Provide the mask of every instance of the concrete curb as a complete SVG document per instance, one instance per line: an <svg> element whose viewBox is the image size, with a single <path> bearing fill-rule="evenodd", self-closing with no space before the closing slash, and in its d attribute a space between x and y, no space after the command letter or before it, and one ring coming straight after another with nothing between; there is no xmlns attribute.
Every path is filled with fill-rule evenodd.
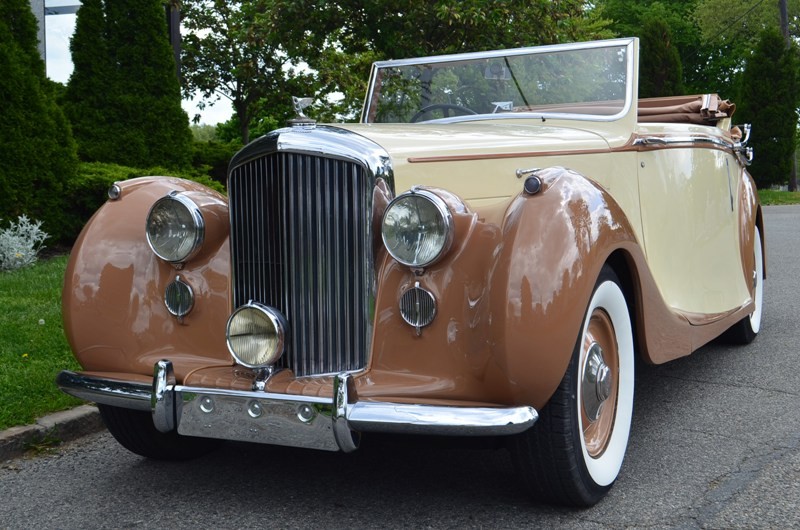
<svg viewBox="0 0 800 530"><path fill-rule="evenodd" d="M0 433L0 461L5 461L21 456L34 445L50 441L69 441L102 430L104 427L97 408L92 405L83 405L73 409L56 413L37 419L35 424L10 428Z"/></svg>

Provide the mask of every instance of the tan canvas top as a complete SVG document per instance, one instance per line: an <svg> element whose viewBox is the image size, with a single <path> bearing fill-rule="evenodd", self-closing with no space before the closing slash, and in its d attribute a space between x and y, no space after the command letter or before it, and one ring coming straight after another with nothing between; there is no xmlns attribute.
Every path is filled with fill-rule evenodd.
<svg viewBox="0 0 800 530"><path fill-rule="evenodd" d="M736 109L735 105L728 100L723 100L716 94L680 96L640 99L638 109L638 121L644 123L666 122L671 123L690 123L704 125L714 124L724 118L731 117Z"/></svg>

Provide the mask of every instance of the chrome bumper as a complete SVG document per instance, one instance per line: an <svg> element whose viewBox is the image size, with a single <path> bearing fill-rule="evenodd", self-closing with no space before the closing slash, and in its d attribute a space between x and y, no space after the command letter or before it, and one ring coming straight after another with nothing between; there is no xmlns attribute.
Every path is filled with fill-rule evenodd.
<svg viewBox="0 0 800 530"><path fill-rule="evenodd" d="M157 429L165 433L176 429L182 435L224 439L335 451L351 452L357 449L361 432L379 432L471 436L516 434L530 428L538 418L537 410L527 406L505 408L444 406L352 401L352 376L346 373L335 376L333 398L278 394L259 391L241 391L176 385L171 362L161 361L155 365L152 385L93 377L66 371L59 373L56 383L65 393L96 403L151 412Z"/></svg>

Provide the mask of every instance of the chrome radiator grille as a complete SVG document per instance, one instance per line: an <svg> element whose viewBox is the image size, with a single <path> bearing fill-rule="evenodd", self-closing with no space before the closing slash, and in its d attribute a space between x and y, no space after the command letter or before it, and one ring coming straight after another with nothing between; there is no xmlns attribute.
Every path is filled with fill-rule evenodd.
<svg viewBox="0 0 800 530"><path fill-rule="evenodd" d="M371 327L371 300L373 283L370 223L372 180L364 167L355 162L302 153L274 152L249 161L235 168L229 176L228 188L231 220L231 244L233 305L237 307L252 300L277 308L287 317L289 328L285 354L280 362L300 376L360 369L366 365Z"/></svg>

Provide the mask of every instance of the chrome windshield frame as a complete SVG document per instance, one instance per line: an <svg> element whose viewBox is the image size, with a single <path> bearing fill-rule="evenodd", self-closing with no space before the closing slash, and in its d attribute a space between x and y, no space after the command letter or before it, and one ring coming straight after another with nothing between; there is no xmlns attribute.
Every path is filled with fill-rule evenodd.
<svg viewBox="0 0 800 530"><path fill-rule="evenodd" d="M489 51L381 61L373 63L360 121L362 123L374 123L369 119L376 101L375 92L380 70L384 68L478 60L502 57L512 57L604 48L624 47L626 51L626 75L625 100L620 111L612 115L528 112L495 114L483 114L454 117L428 121L422 123L448 123L485 120L531 118L572 119L586 121L597 121L608 122L615 121L627 115L633 105L634 95L636 64L638 53L638 38L620 38L605 40Z"/></svg>

